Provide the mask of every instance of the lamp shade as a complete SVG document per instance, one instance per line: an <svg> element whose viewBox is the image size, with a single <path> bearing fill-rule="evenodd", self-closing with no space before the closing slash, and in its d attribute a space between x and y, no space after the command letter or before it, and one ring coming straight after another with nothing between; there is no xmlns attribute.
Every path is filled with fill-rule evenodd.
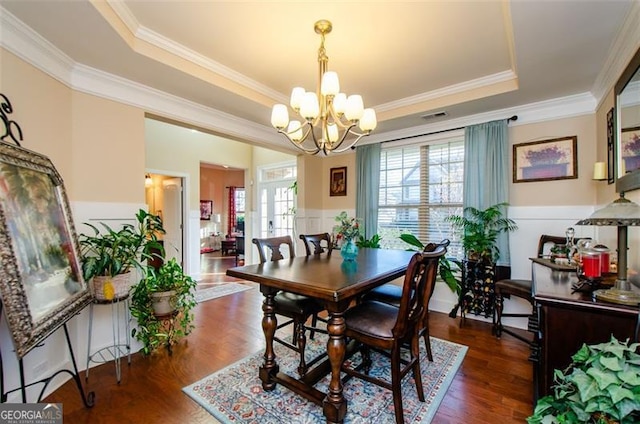
<svg viewBox="0 0 640 424"><path fill-rule="evenodd" d="M621 197L616 200L605 207L596 211L589 217L578 222L577 225L589 225L612 226L636 226L640 225L640 205L637 204L621 196Z"/></svg>
<svg viewBox="0 0 640 424"><path fill-rule="evenodd" d="M288 111L286 105L282 104L277 104L273 106L271 118L271 123L273 127L281 129L286 127L289 122L289 118Z"/></svg>

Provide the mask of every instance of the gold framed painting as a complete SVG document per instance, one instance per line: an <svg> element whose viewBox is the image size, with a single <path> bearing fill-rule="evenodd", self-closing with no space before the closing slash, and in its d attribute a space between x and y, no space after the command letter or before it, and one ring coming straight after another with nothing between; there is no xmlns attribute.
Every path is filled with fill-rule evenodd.
<svg viewBox="0 0 640 424"><path fill-rule="evenodd" d="M51 161L45 156L5 142L0 142L0 289L2 307L14 344L16 354L20 358L81 310L91 301L91 293L82 275L77 237L71 215L71 211L62 180Z"/></svg>
<svg viewBox="0 0 640 424"><path fill-rule="evenodd" d="M513 145L513 183L571 179L578 179L577 148L577 136L564 137L518 144Z"/></svg>

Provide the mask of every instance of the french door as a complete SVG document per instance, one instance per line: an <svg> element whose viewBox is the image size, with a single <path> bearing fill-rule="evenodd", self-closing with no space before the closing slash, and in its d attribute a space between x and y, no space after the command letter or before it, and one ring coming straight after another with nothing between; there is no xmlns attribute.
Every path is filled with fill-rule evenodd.
<svg viewBox="0 0 640 424"><path fill-rule="evenodd" d="M267 182L261 184L259 199L260 209L260 238L290 235L295 238L294 224L295 222L295 195L294 190L290 188L293 181L279 181Z"/></svg>

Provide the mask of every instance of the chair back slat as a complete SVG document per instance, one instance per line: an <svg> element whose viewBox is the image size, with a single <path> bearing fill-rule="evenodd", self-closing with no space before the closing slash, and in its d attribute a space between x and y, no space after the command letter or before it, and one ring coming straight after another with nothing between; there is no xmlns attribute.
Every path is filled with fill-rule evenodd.
<svg viewBox="0 0 640 424"><path fill-rule="evenodd" d="M284 246L288 246L289 253L289 257L293 258L295 255L291 236L287 235L285 236L266 238L255 238L251 241L257 246L259 255L260 263L264 263L268 261L276 261L284 258L283 252L282 250ZM269 252L269 257L267 257L267 252Z"/></svg>
<svg viewBox="0 0 640 424"><path fill-rule="evenodd" d="M428 303L434 288L437 275L439 260L446 252L446 246L438 244L434 247L432 251L426 252L416 253L411 259L406 272L403 284L403 290L398 313L398 317L393 329L394 337L402 339L409 337L412 333L418 329L420 323L422 323L425 315L428 311Z"/></svg>
<svg viewBox="0 0 640 424"><path fill-rule="evenodd" d="M331 237L329 233L320 233L318 234L300 234L299 238L300 237L304 242L305 247L307 256L324 253L325 251L330 255L332 250L331 241Z"/></svg>

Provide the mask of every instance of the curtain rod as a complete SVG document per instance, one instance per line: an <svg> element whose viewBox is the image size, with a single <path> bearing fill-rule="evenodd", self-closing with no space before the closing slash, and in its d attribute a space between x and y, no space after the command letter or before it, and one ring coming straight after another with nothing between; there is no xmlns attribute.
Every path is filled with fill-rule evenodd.
<svg viewBox="0 0 640 424"><path fill-rule="evenodd" d="M410 139L419 137L432 135L447 132L461 130L467 128L464 126L460 127L442 130L421 134L403 137L390 140L387 140L381 143L386 143L390 142ZM517 115L514 115L509 118L507 118L507 123L510 121L515 121L519 118L518 117Z"/></svg>

